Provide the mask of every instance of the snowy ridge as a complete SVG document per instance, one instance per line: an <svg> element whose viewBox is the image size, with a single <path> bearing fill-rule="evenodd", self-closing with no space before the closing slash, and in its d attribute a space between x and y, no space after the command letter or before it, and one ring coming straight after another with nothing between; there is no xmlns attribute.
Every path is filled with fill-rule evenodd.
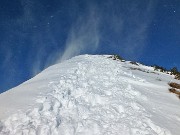
<svg viewBox="0 0 180 135"><path fill-rule="evenodd" d="M0 94L0 105L2 105L3 99L8 96L15 99L18 95L24 96L24 99L17 99L21 105L20 107L14 107L7 117L1 110L0 116L2 118L0 125L0 134L3 135L80 135L178 135L180 130L180 108L178 98L168 92L168 82L173 80L174 81L172 76L162 73L147 73L136 70L131 70L132 67L137 67L136 65L129 64L129 62L114 61L106 56L101 56L82 55L73 58L63 63L52 66L41 73L34 78L15 88L6 93ZM137 68L144 70L153 71L153 68L141 65ZM31 93L31 94L23 94L21 89L29 87L26 93ZM9 110L8 106L5 108L6 102L2 110ZM29 95L27 102L22 101L27 98L27 95ZM19 94L8 94L12 91ZM8 105L13 104L9 100ZM157 80L159 77L161 81Z"/></svg>

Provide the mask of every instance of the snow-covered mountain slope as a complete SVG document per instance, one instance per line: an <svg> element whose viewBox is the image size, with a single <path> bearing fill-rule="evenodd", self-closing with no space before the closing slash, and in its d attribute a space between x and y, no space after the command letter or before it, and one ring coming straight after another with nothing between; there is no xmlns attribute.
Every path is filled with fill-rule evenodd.
<svg viewBox="0 0 180 135"><path fill-rule="evenodd" d="M113 60L107 56L101 56L81 55L59 64L49 67L37 76L15 88L12 89L0 95L0 135L180 135L180 100L173 94L169 93L168 88L168 82L179 82L173 79L173 76L156 71L154 72L152 67L132 65L128 61L124 62Z"/></svg>

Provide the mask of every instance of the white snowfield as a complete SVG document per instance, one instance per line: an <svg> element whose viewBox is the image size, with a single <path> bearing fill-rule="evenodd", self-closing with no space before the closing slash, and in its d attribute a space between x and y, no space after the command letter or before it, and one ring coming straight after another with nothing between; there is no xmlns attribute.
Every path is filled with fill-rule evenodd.
<svg viewBox="0 0 180 135"><path fill-rule="evenodd" d="M180 135L180 100L173 94L169 93L168 88L169 88L168 84L170 81L179 83L178 81L173 79L173 76L153 70L153 68L139 64L139 66L130 64L128 61L124 62L114 60L108 56L88 55L81 55L59 64L50 67L45 70L30 80L0 95L0 135ZM143 70L141 71L134 68L136 68Z"/></svg>

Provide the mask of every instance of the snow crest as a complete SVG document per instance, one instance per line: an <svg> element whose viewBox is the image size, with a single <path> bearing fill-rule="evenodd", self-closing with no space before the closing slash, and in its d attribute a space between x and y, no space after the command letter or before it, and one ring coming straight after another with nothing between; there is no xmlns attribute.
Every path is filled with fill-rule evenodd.
<svg viewBox="0 0 180 135"><path fill-rule="evenodd" d="M67 68L62 70L59 68L57 72L58 74L58 79L49 81L46 85L50 92L41 94L36 101L36 107L28 110L26 112L20 111L4 120L1 121L0 126L0 134L3 135L171 135L171 132L167 129L163 128L151 119L152 115L142 104L142 102L149 102L148 96L138 90L133 84L136 82L140 85L146 83L146 80L135 75L129 70L124 70L122 66L121 62L108 59L102 56L98 56L91 57L87 55L85 58L86 60L82 61L76 57L73 64ZM72 59L68 62L71 63Z"/></svg>

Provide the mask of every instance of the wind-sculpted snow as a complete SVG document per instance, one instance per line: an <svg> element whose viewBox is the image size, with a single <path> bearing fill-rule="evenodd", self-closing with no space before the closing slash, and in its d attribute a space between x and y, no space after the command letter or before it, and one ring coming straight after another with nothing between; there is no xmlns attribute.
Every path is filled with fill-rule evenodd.
<svg viewBox="0 0 180 135"><path fill-rule="evenodd" d="M172 129L170 129L166 126L160 123L164 122L154 119L160 115L161 115L162 119L167 120L166 115L176 122L180 121L175 121L176 118L171 118L176 115L167 114L161 110L160 105L153 104L151 97L153 94L149 87L151 86L156 87L156 86L145 78L141 78L147 73L141 73L144 75L138 76L139 70L137 75L128 69L129 64L118 61L114 61L103 56L90 56L86 55L77 57L64 63L64 67L58 68L53 67L45 72L51 72L49 71L57 69L56 79L48 79L46 86L49 91L45 93L42 92L36 99L36 106L26 111L20 111L10 116L2 121L0 127L0 134L3 135L171 135ZM176 129L176 134L180 130ZM180 119L178 114L176 117Z"/></svg>

